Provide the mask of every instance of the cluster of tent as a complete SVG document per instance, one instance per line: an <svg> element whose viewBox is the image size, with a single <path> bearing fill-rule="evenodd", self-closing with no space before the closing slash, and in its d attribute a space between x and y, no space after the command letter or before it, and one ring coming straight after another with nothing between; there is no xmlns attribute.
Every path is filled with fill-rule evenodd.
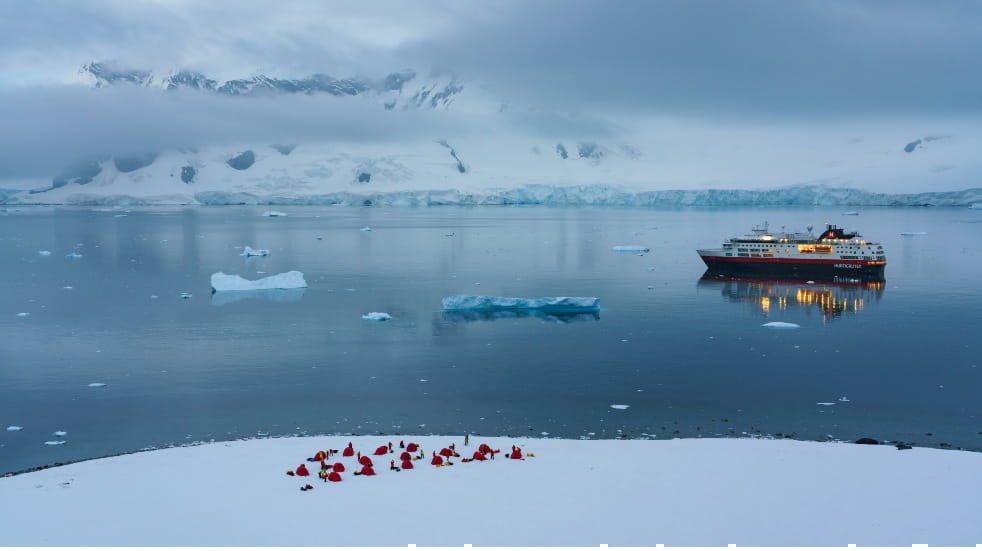
<svg viewBox="0 0 982 551"><path fill-rule="evenodd" d="M312 463L319 463L318 476L323 482L342 482L341 474L347 470L341 461L331 462L331 458L339 453L344 457L354 457L360 467L353 475L376 476L375 466L370 456L364 455L354 449L353 445L350 441L343 450L328 449L318 451L305 461ZM390 460L390 470L398 472L415 468L413 462L425 459L425 453L418 443L399 441L399 466L394 458ZM455 465L450 458L458 458L462 455L456 451L455 443L452 443L447 447L431 452L430 464L437 467L443 467ZM467 462L492 460L501 452L482 442L470 458L462 458L460 462ZM397 454L391 441L375 449L372 455L378 457ZM311 475L306 463L302 463L294 470L287 470L286 475L306 477ZM522 449L513 445L508 459L524 460ZM303 492L314 488L310 483L300 487ZM535 454L526 454L531 458ZM465 446L469 439L465 438Z"/></svg>

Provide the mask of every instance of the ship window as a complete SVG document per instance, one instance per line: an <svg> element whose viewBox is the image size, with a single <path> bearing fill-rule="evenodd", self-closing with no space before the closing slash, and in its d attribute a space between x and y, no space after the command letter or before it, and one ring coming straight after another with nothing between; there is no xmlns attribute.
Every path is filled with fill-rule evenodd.
<svg viewBox="0 0 982 551"><path fill-rule="evenodd" d="M738 256L742 257L746 257L750 255L747 253L738 253Z"/></svg>

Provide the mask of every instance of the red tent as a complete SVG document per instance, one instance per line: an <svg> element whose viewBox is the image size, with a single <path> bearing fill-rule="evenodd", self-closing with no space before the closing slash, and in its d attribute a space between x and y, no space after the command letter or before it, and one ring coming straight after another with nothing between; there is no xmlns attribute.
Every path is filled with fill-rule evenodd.
<svg viewBox="0 0 982 551"><path fill-rule="evenodd" d="M368 465L364 465L359 474L367 476L372 476L376 475L376 474L372 467Z"/></svg>
<svg viewBox="0 0 982 551"><path fill-rule="evenodd" d="M400 460L404 461L408 461L412 459L412 457L410 453L405 451L403 452L402 452L400 456Z"/></svg>
<svg viewBox="0 0 982 551"><path fill-rule="evenodd" d="M487 459L483 452L477 451L475 451L472 458L474 460L480 461L484 461Z"/></svg>
<svg viewBox="0 0 982 551"><path fill-rule="evenodd" d="M332 472L327 475L327 480L334 482L340 482L342 479L340 475L336 472Z"/></svg>
<svg viewBox="0 0 982 551"><path fill-rule="evenodd" d="M333 465L333 470L336 472L340 473L345 471L345 468L343 464L339 462L338 462Z"/></svg>
<svg viewBox="0 0 982 551"><path fill-rule="evenodd" d="M414 468L413 464L411 460L404 460L402 463L401 468L405 470L408 469L412 469Z"/></svg>
<svg viewBox="0 0 982 551"><path fill-rule="evenodd" d="M453 456L453 452L448 448L444 448L440 450L439 455L446 457L450 457Z"/></svg>
<svg viewBox="0 0 982 551"><path fill-rule="evenodd" d="M481 443L479 447L479 452L487 454L491 452L492 448L485 443Z"/></svg>
<svg viewBox="0 0 982 551"><path fill-rule="evenodd" d="M417 451L419 446L418 444L414 443L409 443L406 448L407 451L411 453Z"/></svg>
<svg viewBox="0 0 982 551"><path fill-rule="evenodd" d="M313 459L316 461L322 461L327 457L326 452L322 451L319 451L314 455Z"/></svg>
<svg viewBox="0 0 982 551"><path fill-rule="evenodd" d="M386 446L380 446L375 450L374 455L378 456L387 454L388 450Z"/></svg>
<svg viewBox="0 0 982 551"><path fill-rule="evenodd" d="M513 446L513 450L509 457L512 459L522 459L522 457L521 448L518 448Z"/></svg>
<svg viewBox="0 0 982 551"><path fill-rule="evenodd" d="M431 460L431 464L434 465L442 465L443 463L443 459L434 452L433 451L433 456Z"/></svg>
<svg viewBox="0 0 982 551"><path fill-rule="evenodd" d="M373 462L371 460L368 456L363 456L359 458L359 463L363 465L364 466L369 466L369 467L373 466Z"/></svg>
<svg viewBox="0 0 982 551"><path fill-rule="evenodd" d="M299 476L309 476L309 472L306 467L305 464L300 464L296 470L296 475Z"/></svg>
<svg viewBox="0 0 982 551"><path fill-rule="evenodd" d="M350 442L348 446L343 451L342 455L345 457L350 457L355 455L355 453L351 444Z"/></svg>

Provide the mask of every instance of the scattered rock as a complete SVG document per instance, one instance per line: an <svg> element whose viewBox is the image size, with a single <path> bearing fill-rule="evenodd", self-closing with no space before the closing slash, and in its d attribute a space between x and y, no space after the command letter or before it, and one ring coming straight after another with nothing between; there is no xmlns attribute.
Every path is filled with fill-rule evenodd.
<svg viewBox="0 0 982 551"><path fill-rule="evenodd" d="M874 439L870 438L864 438L866 437L856 440L855 443L858 444L878 445L881 443L880 442Z"/></svg>

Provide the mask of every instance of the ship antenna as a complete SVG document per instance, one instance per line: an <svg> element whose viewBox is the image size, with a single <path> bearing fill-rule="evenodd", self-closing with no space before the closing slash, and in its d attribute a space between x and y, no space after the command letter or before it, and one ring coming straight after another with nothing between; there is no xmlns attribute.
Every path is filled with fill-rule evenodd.
<svg viewBox="0 0 982 551"><path fill-rule="evenodd" d="M807 228L808 233L809 231L809 235L811 235L813 230L813 225L808 225Z"/></svg>

